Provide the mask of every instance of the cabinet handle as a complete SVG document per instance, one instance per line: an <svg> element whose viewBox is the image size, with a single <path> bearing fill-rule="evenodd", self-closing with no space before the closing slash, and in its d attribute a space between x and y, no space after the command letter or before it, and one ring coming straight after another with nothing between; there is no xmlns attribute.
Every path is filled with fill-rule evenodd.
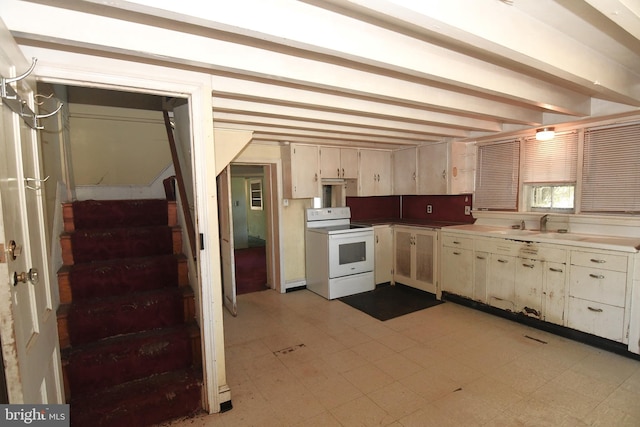
<svg viewBox="0 0 640 427"><path fill-rule="evenodd" d="M590 259L591 262L596 263L606 263L606 260L600 259Z"/></svg>
<svg viewBox="0 0 640 427"><path fill-rule="evenodd" d="M337 168L337 176L340 177L340 168Z"/></svg>
<svg viewBox="0 0 640 427"><path fill-rule="evenodd" d="M461 255L461 253L456 251L454 251L453 254L456 255Z"/></svg>
<svg viewBox="0 0 640 427"><path fill-rule="evenodd" d="M342 177L344 178L345 175L344 168L342 168Z"/></svg>
<svg viewBox="0 0 640 427"><path fill-rule="evenodd" d="M523 263L522 265L525 267L529 268L533 268L536 267L532 264L527 264Z"/></svg>
<svg viewBox="0 0 640 427"><path fill-rule="evenodd" d="M497 261L501 263L508 263L508 260L498 259Z"/></svg>
<svg viewBox="0 0 640 427"><path fill-rule="evenodd" d="M563 272L563 270L558 268L549 268L550 271L555 272Z"/></svg>
<svg viewBox="0 0 640 427"><path fill-rule="evenodd" d="M588 306L587 309L593 312L603 312L603 309L599 308L593 308L595 307Z"/></svg>
<svg viewBox="0 0 640 427"><path fill-rule="evenodd" d="M603 279L605 278L604 275L593 274L589 274L590 277L597 279Z"/></svg>
<svg viewBox="0 0 640 427"><path fill-rule="evenodd" d="M462 243L458 241L453 241L452 243L458 245Z"/></svg>
<svg viewBox="0 0 640 427"><path fill-rule="evenodd" d="M413 172L412 177L412 178L415 182L416 178L416 174L417 173Z"/></svg>
<svg viewBox="0 0 640 427"><path fill-rule="evenodd" d="M486 257L478 256L476 256L476 259L482 260L486 260Z"/></svg>
<svg viewBox="0 0 640 427"><path fill-rule="evenodd" d="M379 240L379 236L376 235L375 237L376 243L377 244Z"/></svg>
<svg viewBox="0 0 640 427"><path fill-rule="evenodd" d="M316 181L317 183L318 179L318 175L316 172L314 175L314 181Z"/></svg>

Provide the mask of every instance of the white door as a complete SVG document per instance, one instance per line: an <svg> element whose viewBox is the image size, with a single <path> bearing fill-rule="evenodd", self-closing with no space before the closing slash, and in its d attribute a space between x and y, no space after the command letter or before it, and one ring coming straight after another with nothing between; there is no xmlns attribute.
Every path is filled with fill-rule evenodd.
<svg viewBox="0 0 640 427"><path fill-rule="evenodd" d="M27 126L20 116L9 108L7 100L1 98L0 128L0 242L7 250L16 244L15 259L9 252L0 263L0 305L0 331L9 399L10 403L64 403L62 386L56 315L52 301L44 212L45 206L44 186L40 186L42 168L37 131ZM0 73L5 79L22 74L29 68L30 64L22 55L4 24L0 21ZM35 78L31 76L12 85L22 100L34 111L34 99Z"/></svg>
<svg viewBox="0 0 640 427"><path fill-rule="evenodd" d="M222 272L224 300L224 305L234 317L237 315L236 285L235 276L234 241L233 237L232 216L231 187L230 166L227 166L218 176L217 182L218 186L220 241L220 247L222 262Z"/></svg>

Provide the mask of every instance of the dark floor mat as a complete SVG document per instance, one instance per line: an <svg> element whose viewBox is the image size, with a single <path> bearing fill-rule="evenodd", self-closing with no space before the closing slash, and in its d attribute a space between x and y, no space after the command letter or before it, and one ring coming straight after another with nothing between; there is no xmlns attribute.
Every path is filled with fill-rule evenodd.
<svg viewBox="0 0 640 427"><path fill-rule="evenodd" d="M437 300L433 294L399 284L394 286L388 285L378 286L375 290L341 298L339 300L377 319L383 321L424 309L443 303L444 301Z"/></svg>

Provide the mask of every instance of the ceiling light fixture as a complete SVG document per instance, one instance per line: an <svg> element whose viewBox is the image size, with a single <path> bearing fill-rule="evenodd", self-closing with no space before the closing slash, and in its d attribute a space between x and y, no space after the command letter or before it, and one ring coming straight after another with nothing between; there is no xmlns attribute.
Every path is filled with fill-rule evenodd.
<svg viewBox="0 0 640 427"><path fill-rule="evenodd" d="M553 127L545 127L536 130L536 140L543 141L550 140L554 138L555 136L555 128Z"/></svg>

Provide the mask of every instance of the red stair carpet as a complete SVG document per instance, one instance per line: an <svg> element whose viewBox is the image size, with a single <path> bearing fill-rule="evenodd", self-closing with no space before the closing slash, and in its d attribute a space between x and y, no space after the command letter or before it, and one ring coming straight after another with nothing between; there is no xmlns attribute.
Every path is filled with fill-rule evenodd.
<svg viewBox="0 0 640 427"><path fill-rule="evenodd" d="M60 238L64 264L58 273L61 304L58 310L58 325L66 396L71 408L71 425L75 427L134 427L149 426L201 411L201 387L202 383L200 333L195 321L194 295L189 283L186 259L182 252L181 230L176 224L176 204L165 200L133 200L99 201L89 200L63 204L63 213L65 232Z"/></svg>

